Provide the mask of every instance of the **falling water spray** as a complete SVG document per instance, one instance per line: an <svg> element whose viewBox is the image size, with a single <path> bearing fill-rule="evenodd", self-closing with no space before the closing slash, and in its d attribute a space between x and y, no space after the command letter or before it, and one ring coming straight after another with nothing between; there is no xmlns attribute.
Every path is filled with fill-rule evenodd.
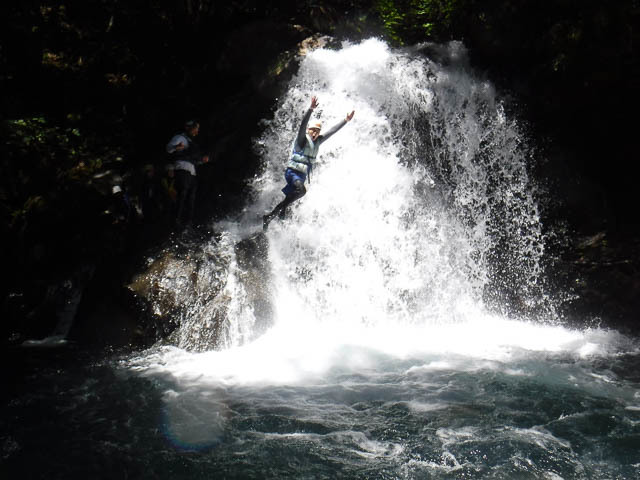
<svg viewBox="0 0 640 480"><path fill-rule="evenodd" d="M216 228L225 230L225 241L213 247L230 260L224 291L226 321L217 346L228 347L253 341L258 323L264 326L267 306L270 325L326 325L379 327L459 323L492 311L527 314L547 320L554 317L553 307L544 290L543 260L544 242L535 187L527 171L530 152L516 122L508 117L492 85L470 73L464 48L458 43L397 51L373 38L358 44L346 44L340 49L317 49L304 58L285 95L279 99L272 119L263 120L264 131L254 142L263 162L263 172L252 181L253 200L238 222L222 221ZM313 94L321 101L312 118L330 127L355 109L355 118L323 145L305 197L292 206L286 221L275 220L261 241L268 272L246 283L246 267L235 261L239 242L260 232L257 220L283 198L283 171L303 115ZM200 304L183 319L179 346L187 346L207 328L208 306ZM255 290L257 281L262 297L260 305L248 301L247 288ZM184 298L186 304L198 302L197 298Z"/></svg>

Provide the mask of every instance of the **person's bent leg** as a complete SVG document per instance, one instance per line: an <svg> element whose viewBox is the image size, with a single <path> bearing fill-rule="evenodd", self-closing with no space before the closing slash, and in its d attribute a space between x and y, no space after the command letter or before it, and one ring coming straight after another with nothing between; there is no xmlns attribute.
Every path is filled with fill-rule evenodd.
<svg viewBox="0 0 640 480"><path fill-rule="evenodd" d="M179 227L183 225L187 200L190 173L183 170L176 170L175 175L175 184L177 192L176 225Z"/></svg>
<svg viewBox="0 0 640 480"><path fill-rule="evenodd" d="M263 229L266 230L270 222L277 215L281 220L285 217L287 207L292 203L306 194L306 189L304 185L305 176L288 168L285 174L285 178L288 184L283 189L283 193L285 193L285 199L278 204L273 210L273 211L263 217Z"/></svg>
<svg viewBox="0 0 640 480"><path fill-rule="evenodd" d="M286 211L287 207L297 200L303 197L306 193L306 189L304 183L301 179L295 179L292 183L294 191L289 195L281 202L280 207L278 214L280 219L284 219L286 215Z"/></svg>
<svg viewBox="0 0 640 480"><path fill-rule="evenodd" d="M186 212L185 217L187 225L191 225L193 222L195 211L196 202L197 186L197 177L189 174L189 186L186 201Z"/></svg>
<svg viewBox="0 0 640 480"><path fill-rule="evenodd" d="M275 208L268 214L263 216L263 230L267 230L269 224L274 217L280 213L282 209L287 207L286 206L289 198L288 195L285 199L275 206Z"/></svg>

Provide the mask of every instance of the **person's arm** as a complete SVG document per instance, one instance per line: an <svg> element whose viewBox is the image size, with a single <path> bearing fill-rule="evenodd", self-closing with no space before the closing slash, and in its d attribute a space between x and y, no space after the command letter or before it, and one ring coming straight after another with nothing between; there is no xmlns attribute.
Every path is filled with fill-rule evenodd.
<svg viewBox="0 0 640 480"><path fill-rule="evenodd" d="M210 159L208 151L202 149L200 145L196 140L192 140L189 145L189 151L191 159L195 165L201 165L205 163L208 163Z"/></svg>
<svg viewBox="0 0 640 480"><path fill-rule="evenodd" d="M307 126L313 111L319 104L316 96L313 96L311 100L311 104L309 108L306 112L302 119L296 139L295 143L296 147L300 149L304 148L306 141L306 136Z"/></svg>
<svg viewBox="0 0 640 480"><path fill-rule="evenodd" d="M209 162L210 159L208 154L204 153L198 152L197 156L194 159L194 163L197 165L201 165Z"/></svg>
<svg viewBox="0 0 640 480"><path fill-rule="evenodd" d="M174 153L175 151L179 151L184 149L188 142L183 135L179 134L174 136L169 142L166 147L167 153Z"/></svg>
<svg viewBox="0 0 640 480"><path fill-rule="evenodd" d="M353 117L355 112L353 111L347 114L346 118L337 124L330 128L327 132L323 134L318 137L318 142L322 143L338 131L348 123Z"/></svg>

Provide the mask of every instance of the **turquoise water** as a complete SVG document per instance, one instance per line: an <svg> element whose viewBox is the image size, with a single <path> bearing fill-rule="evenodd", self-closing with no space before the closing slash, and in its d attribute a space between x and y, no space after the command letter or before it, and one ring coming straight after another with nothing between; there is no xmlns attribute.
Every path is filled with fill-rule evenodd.
<svg viewBox="0 0 640 480"><path fill-rule="evenodd" d="M14 398L4 405L2 419L3 471L22 478L300 478L479 479L483 478L578 479L632 479L640 475L640 404L637 342L611 332L569 332L570 341L558 343L557 351L533 351L514 345L494 345L482 354L467 355L457 352L416 352L403 355L381 349L351 344L323 345L324 358L307 358L305 354L284 355L273 350L266 367L258 365L266 351L189 353L173 347L158 348L136 357L82 365L57 358L58 366L33 366ZM276 364L290 367L287 376L268 371ZM538 333L552 335L567 331L540 327Z"/></svg>

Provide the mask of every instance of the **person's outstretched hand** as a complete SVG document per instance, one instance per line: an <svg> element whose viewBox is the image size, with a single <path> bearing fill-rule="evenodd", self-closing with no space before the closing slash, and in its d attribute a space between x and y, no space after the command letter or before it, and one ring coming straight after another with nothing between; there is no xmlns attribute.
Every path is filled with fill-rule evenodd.
<svg viewBox="0 0 640 480"><path fill-rule="evenodd" d="M319 103L316 96L312 96L311 102L311 106L310 107L312 110L319 106Z"/></svg>
<svg viewBox="0 0 640 480"><path fill-rule="evenodd" d="M351 121L354 115L355 111L351 111L353 112L347 114L346 119L347 122Z"/></svg>

